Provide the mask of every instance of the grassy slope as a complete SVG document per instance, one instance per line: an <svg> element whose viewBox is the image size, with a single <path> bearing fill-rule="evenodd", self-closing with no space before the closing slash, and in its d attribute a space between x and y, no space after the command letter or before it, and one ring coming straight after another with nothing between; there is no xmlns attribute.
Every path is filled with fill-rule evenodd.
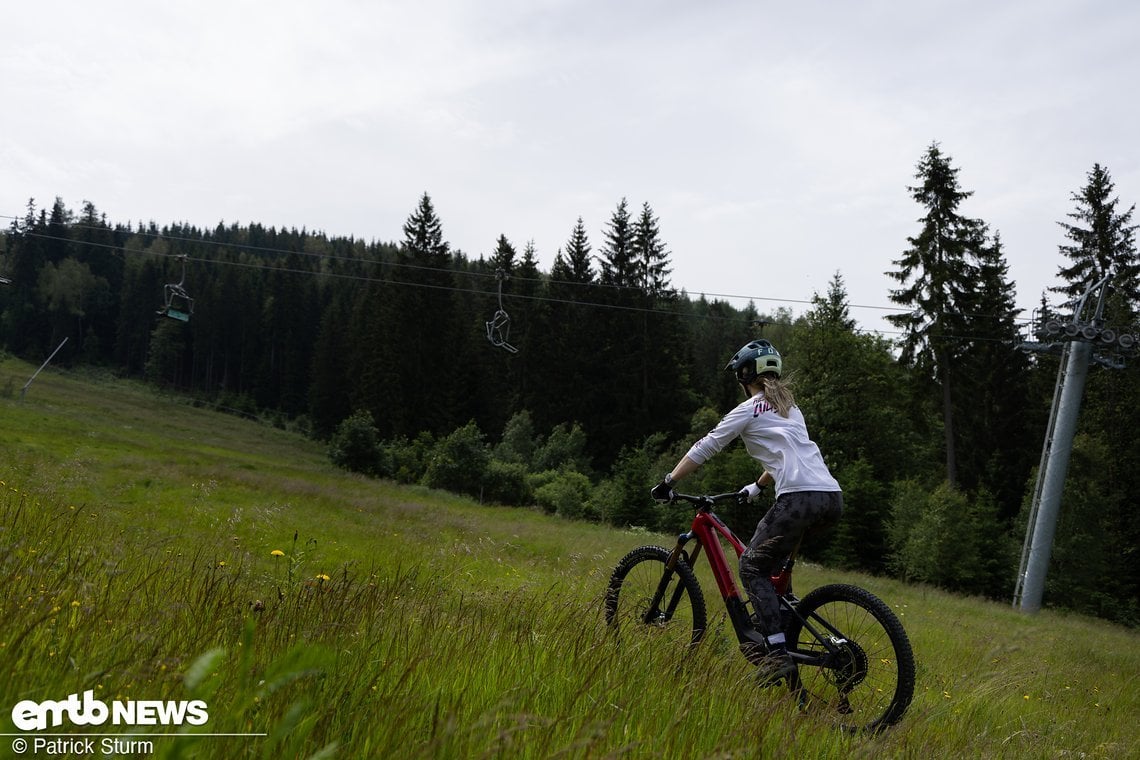
<svg viewBox="0 0 1140 760"><path fill-rule="evenodd" d="M0 401L0 674L0 723L11 732L10 709L20 699L57 699L91 688L105 699L205 699L210 706L209 732L268 732L261 738L157 738L156 751L173 757L298 756L325 751L358 758L394 751L413 756L623 756L986 757L1127 756L1140 706L1140 635L1101 622L1049 612L1028 618L1002 605L809 566L797 569L798 590L837 580L865 585L892 604L908 627L920 666L916 700L902 724L881 737L846 738L815 715L800 714L777 693L749 687L749 669L723 634L689 655L609 637L600 621L600 599L609 570L627 550L641 543L669 543L669 539L562 521L525 510L481 506L443 494L361 479L331 469L321 447L285 432L197 409L123 381L40 375L21 402L18 390L35 368L10 360L0 364L0 387L16 391ZM703 576L710 603L716 586Z"/></svg>

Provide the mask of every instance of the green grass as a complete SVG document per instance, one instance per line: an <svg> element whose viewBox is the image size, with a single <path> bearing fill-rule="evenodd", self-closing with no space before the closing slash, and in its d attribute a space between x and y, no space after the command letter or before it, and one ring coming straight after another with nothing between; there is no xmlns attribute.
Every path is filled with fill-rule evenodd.
<svg viewBox="0 0 1140 760"><path fill-rule="evenodd" d="M206 726L150 727L153 737L155 754L170 757L518 757L1124 757L1134 754L1133 726L1140 713L1140 635L1104 622L1047 611L1031 618L1003 605L801 564L796 585L801 594L822 582L864 585L892 605L907 627L919 666L915 700L901 724L878 736L847 736L813 713L800 713L781 692L751 687L750 669L722 628L689 654L610 633L602 623L601 600L610 569L632 547L671 539L547 517L531 510L483 506L441 493L355 477L330 467L320 446L285 431L198 409L129 382L44 372L21 401L17 392L35 368L12 360L0 363L0 388L16 388L0 404L0 726L16 734L10 711L20 700L56 700L91 689L103 700L204 700L210 708ZM711 577L699 569L710 610L719 612ZM200 732L268 734L256 737L193 737Z"/></svg>

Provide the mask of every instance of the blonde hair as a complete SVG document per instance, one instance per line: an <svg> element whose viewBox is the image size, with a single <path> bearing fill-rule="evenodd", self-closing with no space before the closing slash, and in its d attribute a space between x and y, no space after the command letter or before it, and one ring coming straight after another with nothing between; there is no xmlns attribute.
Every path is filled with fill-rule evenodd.
<svg viewBox="0 0 1140 760"><path fill-rule="evenodd" d="M791 388L790 379L782 379L773 373L765 373L756 378L759 384L766 400L782 417L787 418L791 409L796 403Z"/></svg>

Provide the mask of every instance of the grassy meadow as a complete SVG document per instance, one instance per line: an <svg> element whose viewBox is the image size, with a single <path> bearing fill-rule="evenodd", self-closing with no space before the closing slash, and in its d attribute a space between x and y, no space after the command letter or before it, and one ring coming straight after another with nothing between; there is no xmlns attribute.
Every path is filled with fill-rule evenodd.
<svg viewBox="0 0 1140 760"><path fill-rule="evenodd" d="M867 587L894 607L909 631L919 668L915 700L901 724L877 736L850 736L833 729L826 715L798 711L783 692L755 688L720 614L707 641L691 653L656 645L654 639L612 635L602 621L602 598L610 570L629 549L644 543L670 544L672 538L561 520L531 510L480 505L442 493L361 478L332 468L321 446L289 431L192 407L184 401L117 378L43 372L22 399L20 389L36 367L10 359L0 362L0 727L0 758L25 734L16 729L11 711L21 700L60 700L90 690L101 700L203 700L210 720L198 726L101 726L97 732L122 735L141 756L212 758L257 757L490 757L1119 758L1140 756L1134 728L1140 716L1140 632L1048 610L1030 618L1005 605L800 563L795 586L801 594L822 583L849 582ZM699 566L711 613L722 611L706 567ZM92 729L68 723L54 731L75 734Z"/></svg>

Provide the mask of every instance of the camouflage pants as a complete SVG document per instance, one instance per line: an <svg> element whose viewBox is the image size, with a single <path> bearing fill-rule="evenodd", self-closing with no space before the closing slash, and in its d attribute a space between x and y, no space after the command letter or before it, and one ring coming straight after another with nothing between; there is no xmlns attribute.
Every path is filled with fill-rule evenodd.
<svg viewBox="0 0 1140 760"><path fill-rule="evenodd" d="M790 554L805 533L818 531L831 527L839 521L844 506L841 492L826 492L812 491L781 494L759 524L747 548L740 557L740 576L759 621L760 632L769 635L780 631L780 607L778 597L770 579L771 574Z"/></svg>

